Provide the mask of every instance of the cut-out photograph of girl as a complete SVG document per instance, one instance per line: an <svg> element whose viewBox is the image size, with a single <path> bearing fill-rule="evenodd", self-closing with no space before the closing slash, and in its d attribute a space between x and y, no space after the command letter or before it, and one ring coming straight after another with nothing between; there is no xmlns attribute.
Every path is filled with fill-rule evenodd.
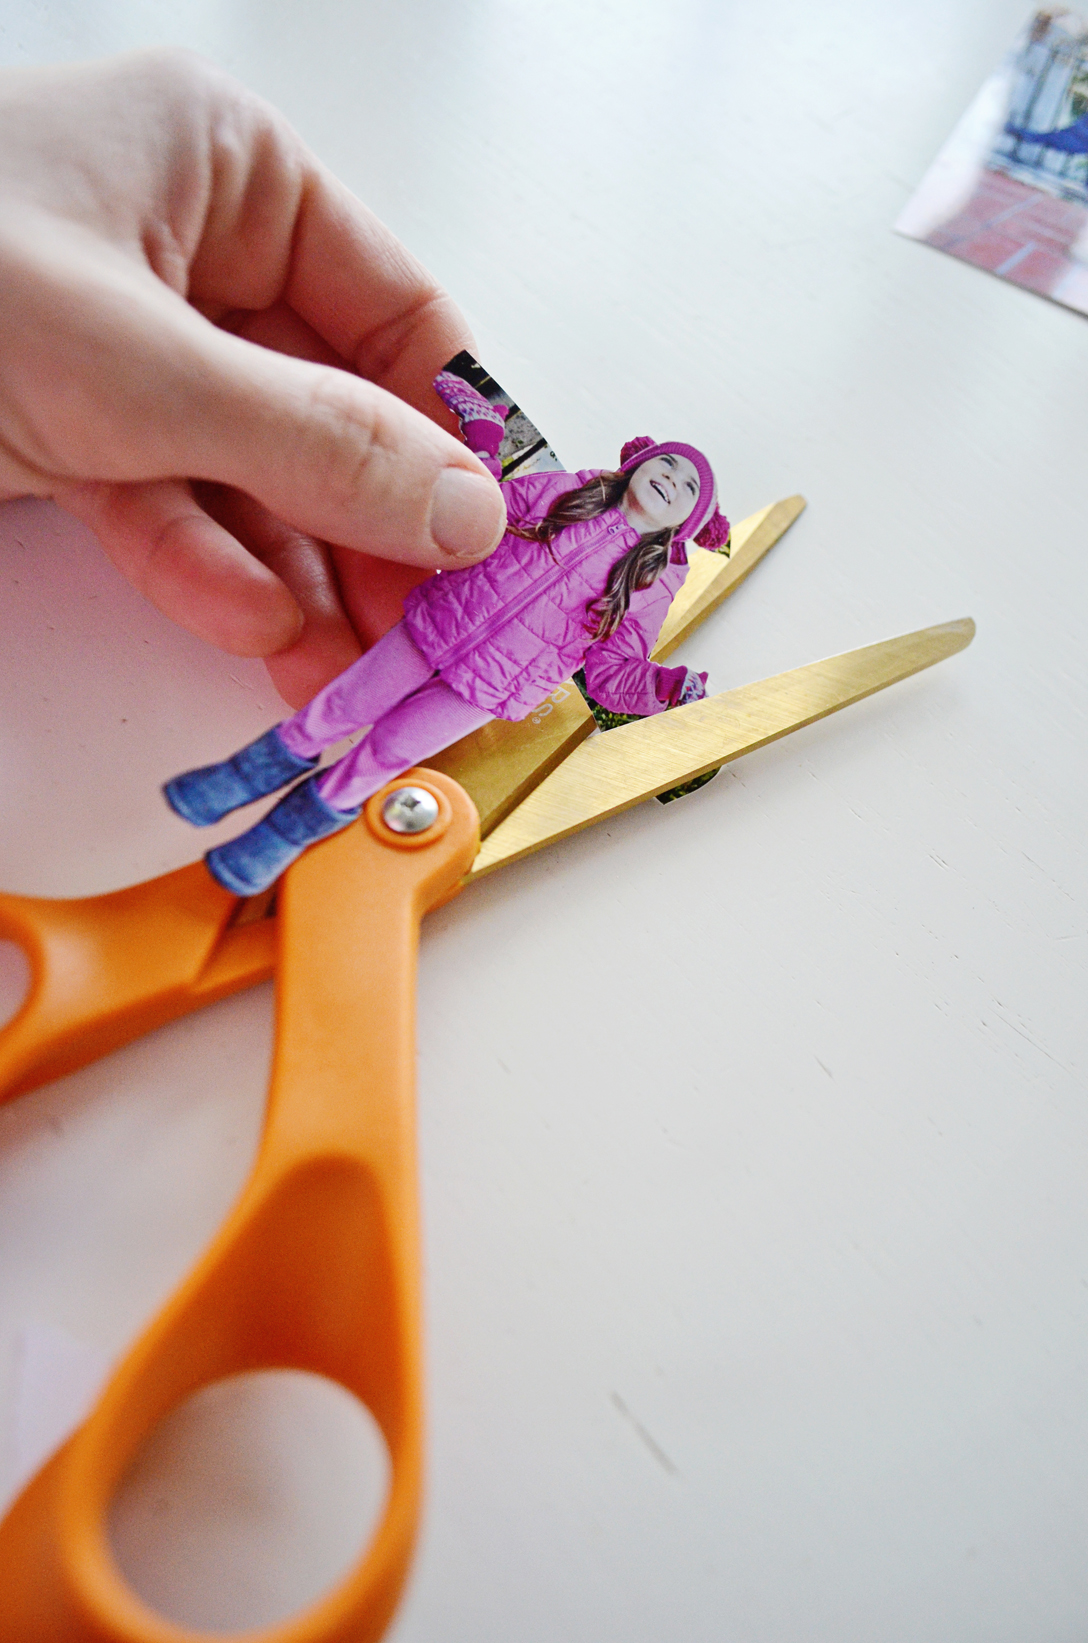
<svg viewBox="0 0 1088 1643"><path fill-rule="evenodd" d="M215 823L231 811L292 784L285 797L249 830L205 855L212 876L237 895L252 895L268 887L307 846L357 818L366 799L405 770L420 764L494 718L524 720L558 686L581 668L589 696L611 715L649 716L703 697L707 674L649 660L662 623L687 573L687 543L726 550L730 527L719 509L714 471L702 450L686 443L639 437L625 443L615 468L566 472L528 419L504 445L512 403L467 355L461 355L437 376L435 390L457 414L467 444L501 476L509 520L506 533L488 559L462 569L437 573L407 593L403 619L302 709L229 758L171 779L163 790L175 813L197 826ZM318 771L322 751L363 728L369 733L334 763ZM470 366L480 373L479 386L465 375Z"/></svg>
<svg viewBox="0 0 1088 1643"><path fill-rule="evenodd" d="M1004 63L988 80L955 129L895 225L898 230L1009 281L1083 312L1088 312L1088 20L1065 7L1038 10L1024 27Z"/></svg>

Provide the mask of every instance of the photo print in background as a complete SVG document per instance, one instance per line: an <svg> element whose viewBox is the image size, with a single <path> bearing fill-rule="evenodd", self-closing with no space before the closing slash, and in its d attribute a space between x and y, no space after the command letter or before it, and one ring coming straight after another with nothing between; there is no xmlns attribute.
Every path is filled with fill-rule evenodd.
<svg viewBox="0 0 1088 1643"><path fill-rule="evenodd" d="M898 231L1071 308L1088 313L1088 20L1070 10L1056 8L1035 12L999 69L988 79L938 155L895 225Z"/></svg>

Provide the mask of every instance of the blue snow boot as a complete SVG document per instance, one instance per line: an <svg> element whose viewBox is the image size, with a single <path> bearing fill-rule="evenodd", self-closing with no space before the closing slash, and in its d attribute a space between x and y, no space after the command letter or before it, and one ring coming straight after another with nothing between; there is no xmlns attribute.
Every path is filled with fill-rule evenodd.
<svg viewBox="0 0 1088 1643"><path fill-rule="evenodd" d="M1006 133L1015 136L1019 141L1046 147L1072 154L1082 154L1088 152L1088 115L1083 115L1070 125L1050 130L1035 130L1019 127L1009 122L1005 128Z"/></svg>
<svg viewBox="0 0 1088 1643"><path fill-rule="evenodd" d="M359 815L362 807L349 811L337 810L327 803L317 791L315 777L295 787L262 819L242 835L207 852L204 859L216 880L234 894L246 897L267 889L308 845L345 827Z"/></svg>
<svg viewBox="0 0 1088 1643"><path fill-rule="evenodd" d="M179 816L197 826L212 825L234 809L274 792L300 775L315 768L318 757L305 758L290 751L279 738L275 727L225 761L186 772L167 782L162 789L167 802Z"/></svg>

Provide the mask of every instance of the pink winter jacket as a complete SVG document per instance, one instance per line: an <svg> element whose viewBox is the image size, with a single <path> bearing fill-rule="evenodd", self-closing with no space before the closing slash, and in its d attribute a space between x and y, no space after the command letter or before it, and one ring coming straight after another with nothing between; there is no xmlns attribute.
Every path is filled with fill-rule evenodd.
<svg viewBox="0 0 1088 1643"><path fill-rule="evenodd" d="M625 620L609 639L591 643L587 606L602 595L610 568L639 538L619 508L567 527L548 546L507 533L488 559L465 569L439 573L411 590L405 601L405 624L422 654L459 696L490 714L508 720L522 720L584 662L589 694L611 712L645 715L661 712L667 704L656 693L660 682L674 673L648 660L670 602L687 574L686 551L676 544L666 569L650 588L634 593ZM542 520L555 498L595 477L598 470L535 473L503 484L509 520L520 525Z"/></svg>

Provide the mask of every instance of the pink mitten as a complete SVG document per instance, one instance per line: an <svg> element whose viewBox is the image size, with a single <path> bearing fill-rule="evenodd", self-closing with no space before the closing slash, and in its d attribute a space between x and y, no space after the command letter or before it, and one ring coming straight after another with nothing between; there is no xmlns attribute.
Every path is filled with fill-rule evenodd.
<svg viewBox="0 0 1088 1643"><path fill-rule="evenodd" d="M674 668L659 667L655 693L659 700L671 708L705 698L708 673L695 671L681 666Z"/></svg>
<svg viewBox="0 0 1088 1643"><path fill-rule="evenodd" d="M462 378L444 370L434 380L434 388L445 404L457 414L466 443L496 478L501 478L501 466L498 461L498 451L501 445L509 407L501 403L493 404Z"/></svg>
<svg viewBox="0 0 1088 1643"><path fill-rule="evenodd" d="M706 671L696 672L690 669L686 671L686 676L675 705L684 705L705 698L708 675Z"/></svg>

